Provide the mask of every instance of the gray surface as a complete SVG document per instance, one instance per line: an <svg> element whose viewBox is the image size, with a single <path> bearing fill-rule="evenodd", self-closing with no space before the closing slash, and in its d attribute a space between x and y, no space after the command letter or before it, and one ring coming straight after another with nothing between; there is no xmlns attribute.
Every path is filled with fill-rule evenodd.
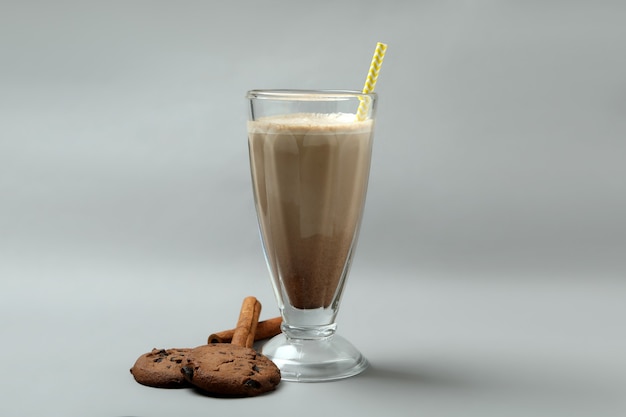
<svg viewBox="0 0 626 417"><path fill-rule="evenodd" d="M626 412L625 310L626 188L626 7L619 2L339 2L233 1L216 6L200 2L0 3L0 341L4 360L0 391L0 416L197 416L212 413L238 415L318 415L323 408L333 415L522 416L623 416ZM363 350L373 367L360 377L327 384L283 384L275 394L248 400L212 399L184 391L151 390L134 383L128 371L137 356L153 347L191 346L203 343L209 332L233 326L242 297L254 293L264 304L263 318L277 314L258 240L250 187L245 134L245 91L252 88L361 88L376 40L390 44L377 89L381 97L370 191L359 249L339 319L340 331Z"/></svg>

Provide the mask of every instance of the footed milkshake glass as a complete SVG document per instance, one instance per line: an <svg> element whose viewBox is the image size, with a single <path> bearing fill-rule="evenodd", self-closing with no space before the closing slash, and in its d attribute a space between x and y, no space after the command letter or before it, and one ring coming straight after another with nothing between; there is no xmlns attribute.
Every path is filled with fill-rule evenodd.
<svg viewBox="0 0 626 417"><path fill-rule="evenodd" d="M261 351L280 367L283 380L312 382L346 378L362 372L369 365L363 355L348 341L336 333L336 319L343 290L353 257L364 207L370 166L377 95L353 91L297 90L251 90L247 95L249 105L248 134L250 161L254 196L262 244L274 291L283 320L282 333L266 343ZM358 107L365 109L356 116Z"/></svg>

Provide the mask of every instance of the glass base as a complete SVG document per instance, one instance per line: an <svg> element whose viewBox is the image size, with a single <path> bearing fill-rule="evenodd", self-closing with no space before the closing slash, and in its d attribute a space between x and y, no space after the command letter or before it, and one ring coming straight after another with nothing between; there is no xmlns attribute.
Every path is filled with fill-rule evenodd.
<svg viewBox="0 0 626 417"><path fill-rule="evenodd" d="M366 369L368 365L366 358L349 342L344 338L336 334L328 337L317 339L303 339L289 338L284 333L276 336L266 343L262 348L262 353L274 362L280 368L282 379L287 381L306 382L317 382L341 379L357 375Z"/></svg>

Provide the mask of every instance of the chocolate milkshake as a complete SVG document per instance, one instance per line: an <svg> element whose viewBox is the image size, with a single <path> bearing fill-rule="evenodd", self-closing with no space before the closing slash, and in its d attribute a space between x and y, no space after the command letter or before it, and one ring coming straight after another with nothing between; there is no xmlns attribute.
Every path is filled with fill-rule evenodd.
<svg viewBox="0 0 626 417"><path fill-rule="evenodd" d="M337 113L331 114L301 113L282 116L263 117L248 123L250 159L255 200L267 262L271 270L280 301L298 309L336 308L350 262L359 227L366 195L372 145L373 120L355 121L355 114Z"/></svg>

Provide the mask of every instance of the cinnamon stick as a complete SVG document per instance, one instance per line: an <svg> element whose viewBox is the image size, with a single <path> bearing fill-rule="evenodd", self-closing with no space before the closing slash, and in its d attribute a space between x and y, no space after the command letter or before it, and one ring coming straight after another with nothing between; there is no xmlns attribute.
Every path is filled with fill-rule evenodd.
<svg viewBox="0 0 626 417"><path fill-rule="evenodd" d="M246 342L245 346L251 348L253 347L255 337L258 326L258 320L260 316L261 308L261 303L257 300L254 305L253 317L251 325L250 330L247 335ZM232 345L232 340L231 343Z"/></svg>
<svg viewBox="0 0 626 417"><path fill-rule="evenodd" d="M238 320L231 342L232 345L247 347L252 348L261 309L261 304L255 297L249 296L244 299Z"/></svg>
<svg viewBox="0 0 626 417"><path fill-rule="evenodd" d="M258 322L254 338L254 341L257 341L267 339L281 333L281 329L282 317L275 317L273 318ZM231 341L235 332L235 329L230 329L211 334L208 338L208 343L231 343Z"/></svg>

